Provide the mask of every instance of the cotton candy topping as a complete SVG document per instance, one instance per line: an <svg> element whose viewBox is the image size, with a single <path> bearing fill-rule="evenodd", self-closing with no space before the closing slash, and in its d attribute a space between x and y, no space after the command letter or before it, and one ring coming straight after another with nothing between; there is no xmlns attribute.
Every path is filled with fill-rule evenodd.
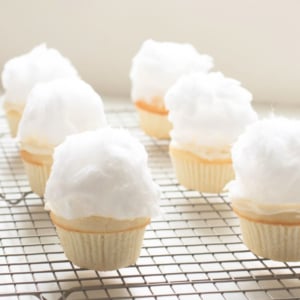
<svg viewBox="0 0 300 300"><path fill-rule="evenodd" d="M252 97L251 93L240 85L239 81L225 77L221 72L213 72L208 74L196 72L195 73L182 76L168 91L166 95L166 106L169 111L169 119L173 125L173 129L171 133L172 142L177 144L185 148L196 147L206 147L225 149L229 147L245 129L246 126L257 120L257 115L251 105Z"/></svg>
<svg viewBox="0 0 300 300"><path fill-rule="evenodd" d="M22 109L25 105L29 93L35 84L39 82L46 82L58 78L66 77L70 78L79 77L76 70L68 59L62 56L56 49L48 48L44 43L32 49L29 53L10 59L4 66L2 74L2 82L5 93L5 102L9 103L17 108Z"/></svg>
<svg viewBox="0 0 300 300"><path fill-rule="evenodd" d="M103 105L101 97L93 89L90 85L77 78L61 78L49 82L37 84L32 90L28 98L28 101L22 116L17 137L21 144L43 148L44 147L54 147L63 141L67 135L77 133L88 130L96 129L100 127L106 126L106 120L103 109Z"/></svg>
<svg viewBox="0 0 300 300"><path fill-rule="evenodd" d="M103 128L95 131L90 131L67 137L65 141L56 148L54 154L54 162L49 180L46 187L45 198L45 207L60 216L69 219L97 216L111 217L118 219L130 219L140 217L151 217L157 215L159 211L159 188L152 180L147 163L147 154L142 144L126 130L120 129Z"/></svg>
<svg viewBox="0 0 300 300"><path fill-rule="evenodd" d="M276 117L271 118L259 121L248 127L246 131L239 138L232 148L232 157L234 170L237 178L228 185L230 199L244 199L269 204L300 203L300 121Z"/></svg>
<svg viewBox="0 0 300 300"><path fill-rule="evenodd" d="M207 72L209 70L213 67L213 60L211 56L199 54L193 46L189 44L184 44L169 42L159 42L152 40L146 40L142 45L140 49L133 59L130 73L130 77L132 84L132 89L131 94L133 101L142 100L150 102L152 98L157 97L163 98L167 90L181 75L197 71Z"/></svg>

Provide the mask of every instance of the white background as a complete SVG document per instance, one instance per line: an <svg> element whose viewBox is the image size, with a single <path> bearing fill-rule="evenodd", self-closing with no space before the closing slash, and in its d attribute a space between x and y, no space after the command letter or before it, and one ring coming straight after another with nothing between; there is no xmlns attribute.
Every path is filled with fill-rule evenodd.
<svg viewBox="0 0 300 300"><path fill-rule="evenodd" d="M171 41L192 43L200 52L212 55L215 60L216 70L221 70L226 75L238 79L253 93L255 101L273 103L300 103L300 0L148 0L23 0L0 0L0 69L9 58L28 51L34 46L44 41L50 46L55 48L70 58L81 74L82 78L91 84L103 95L128 97L130 92L130 84L128 76L132 57L146 38Z"/></svg>

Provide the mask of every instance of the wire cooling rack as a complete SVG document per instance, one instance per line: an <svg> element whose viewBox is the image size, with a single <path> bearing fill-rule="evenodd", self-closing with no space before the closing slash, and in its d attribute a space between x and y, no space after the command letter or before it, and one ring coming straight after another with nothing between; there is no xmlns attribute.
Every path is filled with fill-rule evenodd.
<svg viewBox="0 0 300 300"><path fill-rule="evenodd" d="M141 255L136 264L126 268L108 272L99 272L78 268L66 259L48 214L43 208L43 200L31 192L18 151L15 141L9 137L7 124L4 117L0 116L0 128L2 135L0 141L0 298L9 299L120 299L171 299L189 300L198 299L229 300L300 299L300 263L282 263L260 258L249 252L242 242L238 221L231 209L225 194L221 195L203 194L188 190L177 183L168 154L168 142L155 140L143 134L139 128L135 112L131 109L123 110L116 109L107 112L109 123L115 127L126 127L144 144L149 154L149 162L154 180L160 185L162 193L161 201L162 215L151 222L146 231Z"/></svg>

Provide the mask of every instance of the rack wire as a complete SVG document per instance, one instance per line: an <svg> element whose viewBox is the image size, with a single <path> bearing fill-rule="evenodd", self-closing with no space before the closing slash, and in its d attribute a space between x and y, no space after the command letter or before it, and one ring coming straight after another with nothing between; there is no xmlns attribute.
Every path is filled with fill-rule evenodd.
<svg viewBox="0 0 300 300"><path fill-rule="evenodd" d="M160 185L162 193L161 202L162 214L149 225L145 233L144 242L140 257L135 265L109 272L100 272L78 268L66 259L57 237L55 229L43 207L43 200L31 192L18 151L17 143L8 135L8 129L4 116L0 116L1 137L0 142L0 298L9 299L41 299L45 300L72 299L125 299L170 300L174 299L231 300L300 299L300 263L281 263L258 257L251 253L242 242L238 220L232 211L226 195L203 194L186 189L177 183L168 154L168 142L155 140L143 134L139 128L136 114L131 108L125 109L110 109L107 113L109 123L115 127L126 127L144 144L149 154L149 164L155 181Z"/></svg>

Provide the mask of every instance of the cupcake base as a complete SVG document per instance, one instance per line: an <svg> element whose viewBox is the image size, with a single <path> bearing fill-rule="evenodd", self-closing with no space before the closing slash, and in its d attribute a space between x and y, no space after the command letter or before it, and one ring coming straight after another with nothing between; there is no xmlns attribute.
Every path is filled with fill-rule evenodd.
<svg viewBox="0 0 300 300"><path fill-rule="evenodd" d="M170 154L172 161L176 174L179 183L186 187L186 188L208 193L218 193L222 192L224 187L228 182L234 178L234 172L232 166L231 160L218 160L212 161L203 159L194 154L190 152L179 149L170 146Z"/></svg>
<svg viewBox="0 0 300 300"><path fill-rule="evenodd" d="M52 156L44 155L37 155L31 154L25 151L20 151L21 156L23 161L28 178L30 186L33 192L42 197L44 196L45 188L48 179L51 171L52 163Z"/></svg>
<svg viewBox="0 0 300 300"><path fill-rule="evenodd" d="M5 112L6 116L6 117L10 131L10 133L12 137L16 137L18 129L18 127L22 114L19 112L15 110L8 110Z"/></svg>
<svg viewBox="0 0 300 300"><path fill-rule="evenodd" d="M239 215L242 234L243 240L246 246L256 255L278 261L300 261L300 225L292 225L272 224L259 222L245 218Z"/></svg>
<svg viewBox="0 0 300 300"><path fill-rule="evenodd" d="M136 219L129 221L120 221L109 218L95 217L77 219L78 226L71 221L58 217L51 213L51 218L56 227L57 233L67 258L79 267L102 271L114 270L134 264L140 255L145 229L150 220L146 218ZM88 228L80 228L85 223L89 223ZM103 222L107 224L103 228Z"/></svg>
<svg viewBox="0 0 300 300"><path fill-rule="evenodd" d="M172 128L172 124L169 122L168 117L168 113L157 113L150 111L144 109L138 106L136 106L138 113L140 126L144 132L150 136L160 139L169 139L170 137L170 132Z"/></svg>

